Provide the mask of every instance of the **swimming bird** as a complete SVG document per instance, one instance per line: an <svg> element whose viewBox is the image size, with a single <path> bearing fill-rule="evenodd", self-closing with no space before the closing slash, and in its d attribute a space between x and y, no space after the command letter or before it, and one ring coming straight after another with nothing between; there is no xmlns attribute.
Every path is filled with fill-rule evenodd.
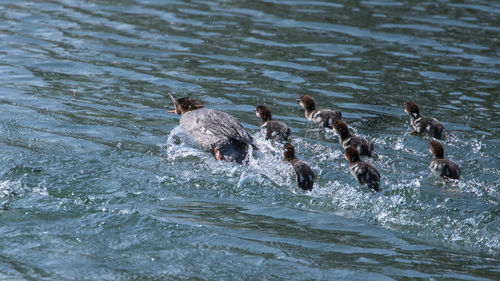
<svg viewBox="0 0 500 281"><path fill-rule="evenodd" d="M433 156L433 160L430 162L429 168L433 174L437 177L441 177L443 180L448 181L451 179L459 180L461 172L459 165L453 161L448 159L444 159L444 149L442 144L436 140L432 140L429 145L429 150Z"/></svg>
<svg viewBox="0 0 500 281"><path fill-rule="evenodd" d="M305 117L310 121L324 128L331 128L334 120L341 120L341 112L337 110L321 109L315 109L315 102L313 98L307 95L303 95L297 100L301 106L305 109Z"/></svg>
<svg viewBox="0 0 500 281"><path fill-rule="evenodd" d="M282 122L273 120L272 118L272 114L269 108L263 105L258 105L254 111L259 118L261 118L261 131L263 135L264 135L266 139L271 139L275 141L284 142L289 138L291 132L288 126Z"/></svg>
<svg viewBox="0 0 500 281"><path fill-rule="evenodd" d="M354 178L358 180L359 184L364 185L366 184L370 189L375 191L379 191L380 181L380 174L378 170L375 166L370 163L361 161L360 155L358 149L352 146L348 146L345 151L345 157L349 162L349 169L351 174Z"/></svg>
<svg viewBox="0 0 500 281"><path fill-rule="evenodd" d="M405 112L409 114L411 118L411 124L414 130L410 133L414 135L424 133L432 137L439 139L443 136L444 126L440 122L433 118L429 117L421 116L418 104L411 102L405 102Z"/></svg>
<svg viewBox="0 0 500 281"><path fill-rule="evenodd" d="M247 156L250 146L255 147L252 137L250 135L236 118L224 112L206 108L197 100L186 97L176 100L169 92L169 95L176 109L167 112L181 115L180 124L191 136L195 138L200 145L205 149L213 152L217 160L224 160L232 162L243 163Z"/></svg>
<svg viewBox="0 0 500 281"><path fill-rule="evenodd" d="M346 123L341 120L335 120L332 126L333 130L341 137L339 141L345 150L348 146L353 146L357 148L361 156L366 156L371 157L374 152L374 147L373 142L366 140L363 136L355 135L351 134Z"/></svg>
<svg viewBox="0 0 500 281"><path fill-rule="evenodd" d="M297 179L298 186L304 190L312 190L314 182L314 177L315 177L314 173L308 164L300 160L295 157L295 148L290 143L286 143L284 147L284 161L291 163L294 169Z"/></svg>

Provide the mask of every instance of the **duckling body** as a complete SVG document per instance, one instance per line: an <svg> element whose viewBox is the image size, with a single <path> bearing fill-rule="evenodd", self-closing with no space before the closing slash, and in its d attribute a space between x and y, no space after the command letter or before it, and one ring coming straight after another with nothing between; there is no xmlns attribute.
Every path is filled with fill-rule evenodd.
<svg viewBox="0 0 500 281"><path fill-rule="evenodd" d="M305 191L313 189L314 181L314 177L315 177L314 173L308 164L299 159L295 158L295 149L291 144L287 143L284 147L284 161L291 163L294 169L296 175L297 181L298 186Z"/></svg>
<svg viewBox="0 0 500 281"><path fill-rule="evenodd" d="M430 162L429 168L433 174L437 177L440 177L445 180L452 179L456 179L456 180L460 179L460 166L453 161L448 159L435 159Z"/></svg>

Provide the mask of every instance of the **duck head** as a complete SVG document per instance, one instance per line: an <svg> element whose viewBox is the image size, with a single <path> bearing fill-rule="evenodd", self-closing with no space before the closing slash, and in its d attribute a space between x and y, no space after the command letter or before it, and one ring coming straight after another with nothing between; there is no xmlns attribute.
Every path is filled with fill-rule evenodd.
<svg viewBox="0 0 500 281"><path fill-rule="evenodd" d="M444 149L443 145L439 142L435 140L432 140L429 145L429 150L434 157L434 158L439 159L443 159L444 157Z"/></svg>
<svg viewBox="0 0 500 281"><path fill-rule="evenodd" d="M175 113L179 115L181 115L189 111L194 110L201 108L203 108L203 105L199 102L197 100L193 99L187 97L181 98L178 100L175 99L172 94L168 93L175 107L175 110L171 110L167 112L170 113Z"/></svg>
<svg viewBox="0 0 500 281"><path fill-rule="evenodd" d="M333 123L332 127L335 132L339 135L342 140L343 140L349 137L350 135L348 127L345 121L339 120L334 120Z"/></svg>
<svg viewBox="0 0 500 281"><path fill-rule="evenodd" d="M264 121L268 121L272 119L272 115L270 109L267 107L263 105L258 105L255 110L256 115Z"/></svg>
<svg viewBox="0 0 500 281"><path fill-rule="evenodd" d="M310 96L306 95L302 95L297 101L299 102L300 106L307 110L307 111L311 111L315 109L315 103L314 99Z"/></svg>
<svg viewBox="0 0 500 281"><path fill-rule="evenodd" d="M419 107L418 104L417 104L413 102L406 102L404 108L405 108L405 112L409 114L412 118L416 119L416 118L420 117Z"/></svg>

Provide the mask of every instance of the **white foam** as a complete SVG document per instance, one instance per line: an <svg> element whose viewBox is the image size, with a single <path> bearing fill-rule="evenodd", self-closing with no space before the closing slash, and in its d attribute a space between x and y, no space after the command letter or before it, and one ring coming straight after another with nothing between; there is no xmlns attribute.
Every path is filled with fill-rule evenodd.
<svg viewBox="0 0 500 281"><path fill-rule="evenodd" d="M14 181L8 180L0 181L0 198L3 198L17 196L23 196L29 193L44 195L48 195L47 190L43 183L38 186L30 187L24 183L26 176L27 175L23 175L20 179Z"/></svg>

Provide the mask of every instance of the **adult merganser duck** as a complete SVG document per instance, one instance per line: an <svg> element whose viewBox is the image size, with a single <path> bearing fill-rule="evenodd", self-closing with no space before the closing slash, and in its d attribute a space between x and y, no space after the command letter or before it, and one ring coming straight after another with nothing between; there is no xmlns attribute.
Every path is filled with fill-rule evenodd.
<svg viewBox="0 0 500 281"><path fill-rule="evenodd" d="M301 106L305 109L305 117L310 121L324 128L331 128L334 120L341 120L341 112L337 110L333 111L328 109L315 109L315 102L313 98L307 95L303 95L297 100Z"/></svg>
<svg viewBox="0 0 500 281"><path fill-rule="evenodd" d="M345 157L349 162L349 169L351 174L354 178L358 180L361 185L367 185L371 189L375 191L379 191L380 181L380 174L378 170L375 166L370 163L364 162L361 161L359 152L357 148L351 146L345 149Z"/></svg>
<svg viewBox="0 0 500 281"><path fill-rule="evenodd" d="M451 179L459 180L461 174L460 167L453 161L448 159L444 159L444 149L441 143L435 140L432 140L429 145L429 150L434 157L429 166L429 168L433 174L437 177L441 177L443 180L448 181Z"/></svg>
<svg viewBox="0 0 500 281"><path fill-rule="evenodd" d="M167 112L181 115L180 121L180 125L194 137L203 148L213 152L217 160L224 160L232 162L242 163L246 159L250 146L255 147L252 137L247 132L236 118L224 112L206 108L199 102L193 99L186 97L177 100L169 93L171 99L176 109Z"/></svg>
<svg viewBox="0 0 500 281"><path fill-rule="evenodd" d="M295 157L295 149L290 143L286 143L284 147L284 161L291 163L293 167L296 174L298 186L304 190L312 190L314 182L314 177L315 177L314 173L308 164L300 160Z"/></svg>
<svg viewBox="0 0 500 281"><path fill-rule="evenodd" d="M275 141L284 142L289 138L291 132L288 126L282 122L276 121L272 119L272 115L270 109L264 105L260 105L254 110L257 116L261 118L261 130L266 139L271 139Z"/></svg>
<svg viewBox="0 0 500 281"><path fill-rule="evenodd" d="M361 136L356 135L352 135L349 131L347 124L341 120L335 120L333 123L333 129L340 137L340 143L343 147L345 149L350 146L353 146L357 148L361 156L366 156L371 157L374 152L374 147L373 142L367 140Z"/></svg>
<svg viewBox="0 0 500 281"><path fill-rule="evenodd" d="M411 118L411 124L414 130L414 131L410 133L414 135L424 133L434 138L441 139L444 131L444 126L440 122L433 118L429 117L421 116L418 104L411 102L405 102L405 112L409 114Z"/></svg>

